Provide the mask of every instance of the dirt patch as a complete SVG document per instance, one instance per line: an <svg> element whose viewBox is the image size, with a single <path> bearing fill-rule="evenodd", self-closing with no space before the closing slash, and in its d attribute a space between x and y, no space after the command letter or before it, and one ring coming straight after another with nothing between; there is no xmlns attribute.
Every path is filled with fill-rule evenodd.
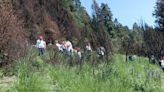
<svg viewBox="0 0 164 92"><path fill-rule="evenodd" d="M6 87L13 83L14 83L14 82L16 79L16 77L14 76L10 77L5 77L1 79L0 80L0 88Z"/></svg>

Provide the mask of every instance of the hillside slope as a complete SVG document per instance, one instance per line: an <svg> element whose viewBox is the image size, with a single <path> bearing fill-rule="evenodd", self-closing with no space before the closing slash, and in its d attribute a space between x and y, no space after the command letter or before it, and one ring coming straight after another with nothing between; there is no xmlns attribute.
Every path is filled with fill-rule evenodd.
<svg viewBox="0 0 164 92"><path fill-rule="evenodd" d="M9 59L12 61L16 59L21 56L18 54L23 54L25 51L25 47L29 44L35 44L36 39L39 35L43 35L47 43L54 43L56 39L58 40L67 38L74 42L73 44L76 45L83 42L84 41L78 41L82 38L81 34L83 29L84 22L83 24L82 20L79 21L80 25L76 22L75 14L76 12L70 8L74 6L69 6L72 5L68 3L71 1L63 0L1 0L0 3L1 6L0 10L1 14L0 19L0 42L1 40L0 47L0 63L3 61L9 61Z"/></svg>
<svg viewBox="0 0 164 92"><path fill-rule="evenodd" d="M27 32L29 37L31 41L34 41L36 39L37 35L43 35L46 37L46 41L50 42L52 41L53 43L54 39L55 39L63 37L80 37L80 32L78 28L77 26L76 28L75 22L72 15L71 14L70 6L66 6L67 0L14 0L13 2L12 0L13 7L20 20L23 20L23 27Z"/></svg>

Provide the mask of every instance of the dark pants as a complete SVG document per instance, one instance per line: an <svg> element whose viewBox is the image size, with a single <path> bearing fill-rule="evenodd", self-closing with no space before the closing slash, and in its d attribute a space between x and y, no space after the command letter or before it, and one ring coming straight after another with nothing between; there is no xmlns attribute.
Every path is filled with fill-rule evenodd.
<svg viewBox="0 0 164 92"><path fill-rule="evenodd" d="M43 55L44 53L44 48L38 48L39 52L39 56Z"/></svg>

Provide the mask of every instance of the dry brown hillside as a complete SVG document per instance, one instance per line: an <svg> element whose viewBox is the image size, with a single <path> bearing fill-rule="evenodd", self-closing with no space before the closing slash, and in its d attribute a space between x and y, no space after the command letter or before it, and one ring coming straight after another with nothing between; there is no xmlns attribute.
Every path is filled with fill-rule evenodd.
<svg viewBox="0 0 164 92"><path fill-rule="evenodd" d="M1 66L20 57L20 56L24 55L25 46L27 42L27 40L24 32L23 31L21 24L18 20L16 14L15 16L12 8L11 3L10 4L8 3L6 4L4 3L0 5L0 66ZM6 62L7 61L9 62Z"/></svg>
<svg viewBox="0 0 164 92"><path fill-rule="evenodd" d="M52 43L54 39L63 37L70 37L74 36L79 37L79 32L77 32L78 28L76 28L73 20L66 7L64 6L63 1L64 0L13 0L12 2L14 10L17 12L14 12L18 15L20 20L23 20L23 27L28 34L29 37L31 41L35 41L37 35L43 35L46 37L46 41L48 42L52 41Z"/></svg>

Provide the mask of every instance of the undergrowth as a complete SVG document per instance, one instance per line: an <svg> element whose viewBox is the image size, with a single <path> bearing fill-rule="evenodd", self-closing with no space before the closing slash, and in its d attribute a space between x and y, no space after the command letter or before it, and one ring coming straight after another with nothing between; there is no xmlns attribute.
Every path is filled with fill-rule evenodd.
<svg viewBox="0 0 164 92"><path fill-rule="evenodd" d="M9 87L1 89L0 90L2 92L161 92L160 83L161 79L160 78L160 74L161 70L155 65L150 64L146 58L142 57L137 57L134 61L130 62L125 62L125 57L124 55L116 54L112 56L112 61L108 64L102 61L97 59L100 63L92 63L96 60L91 57L96 57L92 55L91 56L90 58L86 58L82 61L82 65L79 65L75 63L73 66L69 66L68 61L72 60L66 56L61 54L62 53L53 53L52 51L50 56L48 52L44 55L46 56L38 57L36 52L31 49L30 53L26 57L19 60L17 62L12 69L13 69L15 73L13 73L16 77L16 81ZM56 58L58 63L51 63L52 61L52 57L54 61ZM6 89L8 90L3 90Z"/></svg>

